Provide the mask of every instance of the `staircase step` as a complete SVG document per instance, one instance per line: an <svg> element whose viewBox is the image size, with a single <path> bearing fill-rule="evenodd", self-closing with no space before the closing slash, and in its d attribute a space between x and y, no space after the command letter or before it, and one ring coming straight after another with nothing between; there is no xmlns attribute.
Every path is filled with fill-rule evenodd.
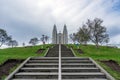
<svg viewBox="0 0 120 80"><path fill-rule="evenodd" d="M31 58L31 60L58 60L60 58L56 57L33 57L35 58Z"/></svg>
<svg viewBox="0 0 120 80"><path fill-rule="evenodd" d="M23 66L27 67L58 67L58 63L28 63Z"/></svg>
<svg viewBox="0 0 120 80"><path fill-rule="evenodd" d="M96 67L95 64L91 63L62 63L62 65L60 66L65 67ZM26 66L24 67L58 67L58 63L28 63L24 65Z"/></svg>
<svg viewBox="0 0 120 80"><path fill-rule="evenodd" d="M100 72L100 69L96 68L83 68L85 67L81 68L75 67L73 68L74 67L70 68L62 68L62 72L69 72L73 73L74 72L78 73L83 72Z"/></svg>
<svg viewBox="0 0 120 80"><path fill-rule="evenodd" d="M11 79L14 80L59 80L57 79Z"/></svg>
<svg viewBox="0 0 120 80"><path fill-rule="evenodd" d="M95 78L91 79L61 79L64 80L106 80L108 79L104 79Z"/></svg>
<svg viewBox="0 0 120 80"><path fill-rule="evenodd" d="M58 60L29 60L28 63L58 63Z"/></svg>
<svg viewBox="0 0 120 80"><path fill-rule="evenodd" d="M45 73L41 72L37 73L33 72L19 72L21 73L16 73L15 76L15 78L28 79L58 79L58 73L56 72L57 73L52 73L48 72L50 73L46 72L47 73L43 72Z"/></svg>
<svg viewBox="0 0 120 80"><path fill-rule="evenodd" d="M75 57L62 57L62 60L89 60L89 58L85 58Z"/></svg>
<svg viewBox="0 0 120 80"><path fill-rule="evenodd" d="M58 73L49 73L45 72L47 73L43 72L45 73L37 72L39 73L27 72L22 72L14 74L17 75L34 75L32 76L41 75L58 75Z"/></svg>
<svg viewBox="0 0 120 80"><path fill-rule="evenodd" d="M62 63L92 63L92 61L88 60L62 60ZM30 60L27 62L32 63L30 62L35 63L58 63L58 60Z"/></svg>
<svg viewBox="0 0 120 80"><path fill-rule="evenodd" d="M14 80L59 80L57 79L11 79Z"/></svg>
<svg viewBox="0 0 120 80"><path fill-rule="evenodd" d="M39 67L35 67L37 68L21 68L21 70L19 71L26 72L58 72L58 68L56 67L57 68L50 67L52 68L47 68L43 67L45 68L41 67L43 68Z"/></svg>
<svg viewBox="0 0 120 80"><path fill-rule="evenodd" d="M61 79L64 80L108 80L106 79L99 79L95 78L97 79ZM59 80L57 79L11 79L14 80Z"/></svg>
<svg viewBox="0 0 120 80"><path fill-rule="evenodd" d="M95 72L96 73L90 72L86 73L70 73L62 74L62 79L89 79L87 78L91 79L92 77L92 79L96 78L105 79L106 77L103 73L99 73Z"/></svg>
<svg viewBox="0 0 120 80"><path fill-rule="evenodd" d="M36 70L47 69L59 69L57 68L52 68L54 67L49 68L41 67L32 68L28 67L30 68L26 67L28 68L22 68L20 69L26 70L33 69L31 70Z"/></svg>
<svg viewBox="0 0 120 80"><path fill-rule="evenodd" d="M62 63L62 67L96 67L95 64L91 63Z"/></svg>

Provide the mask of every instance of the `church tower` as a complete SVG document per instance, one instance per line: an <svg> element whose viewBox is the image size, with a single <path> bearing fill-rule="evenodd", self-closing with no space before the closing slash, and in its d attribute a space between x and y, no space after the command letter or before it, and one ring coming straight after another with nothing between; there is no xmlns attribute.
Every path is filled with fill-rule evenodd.
<svg viewBox="0 0 120 80"><path fill-rule="evenodd" d="M53 29L52 36L52 42L53 44L57 44L57 29L55 24Z"/></svg>
<svg viewBox="0 0 120 80"><path fill-rule="evenodd" d="M65 24L64 26L63 33L59 32L61 33L57 33L57 30L56 25L54 25L52 35L52 44L68 44L68 34L67 29Z"/></svg>
<svg viewBox="0 0 120 80"><path fill-rule="evenodd" d="M67 30L66 25L64 25L63 34L63 44L68 44L68 34Z"/></svg>

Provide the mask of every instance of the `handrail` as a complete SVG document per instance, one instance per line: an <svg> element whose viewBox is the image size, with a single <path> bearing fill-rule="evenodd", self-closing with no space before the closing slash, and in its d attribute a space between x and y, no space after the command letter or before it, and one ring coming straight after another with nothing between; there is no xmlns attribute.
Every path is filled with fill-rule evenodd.
<svg viewBox="0 0 120 80"><path fill-rule="evenodd" d="M59 69L58 80L62 80L61 77L61 44L59 44Z"/></svg>

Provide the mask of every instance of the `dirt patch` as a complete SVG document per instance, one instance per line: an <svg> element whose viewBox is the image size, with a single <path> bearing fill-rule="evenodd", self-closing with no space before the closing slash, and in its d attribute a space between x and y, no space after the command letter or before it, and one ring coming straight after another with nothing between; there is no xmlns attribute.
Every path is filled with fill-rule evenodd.
<svg viewBox="0 0 120 80"><path fill-rule="evenodd" d="M8 60L1 65L0 66L0 80L1 80L2 77L5 76L9 75L10 70L14 67L21 63L22 63L23 60L10 59Z"/></svg>
<svg viewBox="0 0 120 80"><path fill-rule="evenodd" d="M43 51L46 49L39 49L36 53L38 54L43 53Z"/></svg>
<svg viewBox="0 0 120 80"><path fill-rule="evenodd" d="M100 61L110 67L112 69L120 73L120 66L116 61L112 60L107 60L109 61Z"/></svg>
<svg viewBox="0 0 120 80"><path fill-rule="evenodd" d="M78 53L83 54L84 52L80 49L76 49Z"/></svg>

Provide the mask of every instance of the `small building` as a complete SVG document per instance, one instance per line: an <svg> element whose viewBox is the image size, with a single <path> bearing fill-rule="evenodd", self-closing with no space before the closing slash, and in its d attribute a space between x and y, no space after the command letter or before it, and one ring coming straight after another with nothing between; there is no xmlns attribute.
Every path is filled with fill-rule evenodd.
<svg viewBox="0 0 120 80"><path fill-rule="evenodd" d="M63 44L68 44L68 34L66 25L64 25L63 33L57 33L57 30L56 25L54 25L52 35L52 44L60 44L58 43Z"/></svg>

